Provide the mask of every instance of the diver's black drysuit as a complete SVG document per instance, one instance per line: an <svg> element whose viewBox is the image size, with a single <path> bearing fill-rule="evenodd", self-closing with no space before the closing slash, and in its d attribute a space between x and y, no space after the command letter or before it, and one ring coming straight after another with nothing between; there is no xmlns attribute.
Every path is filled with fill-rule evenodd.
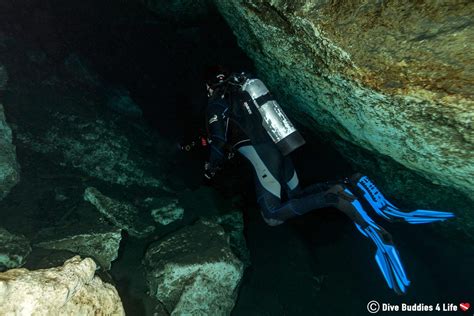
<svg viewBox="0 0 474 316"><path fill-rule="evenodd" d="M229 152L237 151L249 160L255 170L255 181L257 201L261 208L263 218L271 226L277 225L292 217L304 214L312 210L332 206L341 210L352 218L354 213L350 203L356 198L344 192L344 186L327 183L318 183L304 189L300 188L298 177L291 160L288 156L283 156L261 124L261 117L250 108L247 103L243 100L227 86L222 86L215 91L209 99L206 114L207 127L210 144L210 156L207 171L213 175L227 158Z"/></svg>
<svg viewBox="0 0 474 316"><path fill-rule="evenodd" d="M278 128L278 122L272 122L281 114L263 107L273 99L268 93L259 94L244 84L238 85L238 78L234 77L235 84L221 80L214 91L208 84L208 91L211 95L207 109L207 125L210 142L210 159L205 168L205 175L209 178L215 174L230 152L237 151L249 160L254 169L257 198L265 221L270 225L277 225L292 217L325 207L335 207L350 217L354 222L358 230L366 237L372 240L377 248L375 259L389 287L399 294L404 294L410 283L390 234L372 219L352 192L363 198L377 214L390 221L405 221L412 224L420 224L441 221L454 216L452 213L423 210L408 212L399 209L388 201L369 178L360 174L339 182L331 183L318 183L304 189L300 188L297 174L289 157L282 154L267 132L266 127L271 133ZM289 138L281 138L277 143L287 140L286 145L291 143ZM286 147L280 146L286 151ZM263 121L266 125L262 126Z"/></svg>

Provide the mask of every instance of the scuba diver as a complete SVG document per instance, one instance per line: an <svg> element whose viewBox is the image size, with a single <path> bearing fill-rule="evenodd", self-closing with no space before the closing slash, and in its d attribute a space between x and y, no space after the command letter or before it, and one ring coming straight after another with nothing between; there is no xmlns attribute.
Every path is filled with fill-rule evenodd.
<svg viewBox="0 0 474 316"><path fill-rule="evenodd" d="M257 201L264 221L271 226L280 225L289 219L319 209L333 207L341 211L348 216L363 235L373 241L377 249L375 259L389 287L399 294L404 294L410 283L406 275L405 270L389 233L372 219L359 200L366 200L376 214L391 222L400 221L412 224L420 224L446 220L454 216L452 213L423 210L407 212L401 210L389 202L367 176L356 174L341 181L333 182L317 183L305 188L300 187L297 173L288 154L306 142L290 121L262 81L246 73L229 73L222 67L214 67L208 71L206 82L208 101L206 112L206 119L210 156L204 167L204 176L210 180L221 169L225 161L231 158L234 152L238 152L248 160L254 169Z"/></svg>

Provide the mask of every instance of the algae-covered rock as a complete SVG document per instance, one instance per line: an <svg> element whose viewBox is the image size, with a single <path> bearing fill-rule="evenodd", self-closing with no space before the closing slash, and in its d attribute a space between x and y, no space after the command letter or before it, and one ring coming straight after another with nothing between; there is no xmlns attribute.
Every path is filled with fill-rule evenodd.
<svg viewBox="0 0 474 316"><path fill-rule="evenodd" d="M98 229L95 227L93 231L89 232L76 233L72 232L65 232L61 234L56 232L48 238L43 236L44 241L38 242L35 246L47 249L66 250L84 257L93 257L103 269L108 270L111 268L111 262L117 259L121 238L121 229L115 228L104 230Z"/></svg>
<svg viewBox="0 0 474 316"><path fill-rule="evenodd" d="M400 164L419 173L433 182L448 185L474 197L474 97L474 50L468 48L474 37L474 1L383 1L261 0L257 1L225 0L214 2L237 36L240 45L254 61L258 72L288 111L296 118L314 130L334 133L346 140L365 148L391 157Z"/></svg>
<svg viewBox="0 0 474 316"><path fill-rule="evenodd" d="M19 235L15 235L3 228L0 228L0 270L9 269L18 267L22 266L25 262L26 258L31 251L30 242L23 236Z"/></svg>
<svg viewBox="0 0 474 316"><path fill-rule="evenodd" d="M18 183L20 179L20 169L16 157L16 149L12 142L12 132L6 121L3 105L0 103L0 200L4 198L10 191L12 187ZM2 68L0 68L0 87L1 84Z"/></svg>
<svg viewBox="0 0 474 316"><path fill-rule="evenodd" d="M88 187L84 193L84 200L85 200L93 204L101 214L105 216L110 222L118 227L123 229L133 236L138 238L142 238L148 235L154 231L155 227L146 222L142 213L141 215L137 208L126 202L121 202L108 197L104 195L94 187Z"/></svg>
<svg viewBox="0 0 474 316"><path fill-rule="evenodd" d="M168 313L172 315L229 315L234 305L239 283L243 273L243 265L235 256L229 247L228 238L221 226L214 222L206 221L200 221L193 225L183 228L168 237L153 244L148 249L144 259L144 263L146 267L148 284L151 295L156 297L164 306Z"/></svg>
<svg viewBox="0 0 474 316"><path fill-rule="evenodd" d="M146 187L153 187L167 190L161 180L154 177L149 171L152 167L151 162L144 159L139 153L135 152L137 148L128 139L113 120L106 121L101 119L93 119L85 117L56 113L49 118L51 126L44 134L34 135L25 130L17 136L24 146L34 151L55 157L55 162L66 166L75 168L87 175L105 181L126 186L136 185Z"/></svg>
<svg viewBox="0 0 474 316"><path fill-rule="evenodd" d="M0 274L0 315L109 315L125 315L121 300L116 290L112 285L102 282L100 278L95 275L96 266L93 260L89 258L82 260L77 256L66 261L63 266L49 269L30 271L26 269L12 269Z"/></svg>
<svg viewBox="0 0 474 316"><path fill-rule="evenodd" d="M144 202L151 207L152 207L151 214L155 222L159 223L163 225L167 225L178 220L182 219L184 215L184 209L180 205L178 199L164 198L147 198Z"/></svg>

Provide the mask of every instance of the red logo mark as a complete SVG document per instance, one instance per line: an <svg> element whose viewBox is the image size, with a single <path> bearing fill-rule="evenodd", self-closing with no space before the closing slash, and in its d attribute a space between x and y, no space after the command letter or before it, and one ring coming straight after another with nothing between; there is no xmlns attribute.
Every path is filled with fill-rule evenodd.
<svg viewBox="0 0 474 316"><path fill-rule="evenodd" d="M470 308L470 303L460 303L459 305L461 309L461 310L465 312L466 311Z"/></svg>

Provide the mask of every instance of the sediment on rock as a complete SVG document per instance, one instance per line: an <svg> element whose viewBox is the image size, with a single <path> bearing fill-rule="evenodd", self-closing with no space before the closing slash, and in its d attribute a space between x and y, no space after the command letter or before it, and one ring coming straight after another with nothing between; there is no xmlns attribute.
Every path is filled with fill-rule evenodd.
<svg viewBox="0 0 474 316"><path fill-rule="evenodd" d="M162 225L167 225L171 223L182 219L184 215L184 210L179 203L179 199L170 198L166 198L148 198L143 201L148 207L152 208L150 212L155 222L156 222Z"/></svg>
<svg viewBox="0 0 474 316"><path fill-rule="evenodd" d="M47 155L63 157L62 161L56 161L56 163L77 169L86 175L108 182L125 186L136 185L146 187L165 188L161 180L154 177L142 167L152 164L133 152L133 146L120 130L115 122L102 120L92 120L74 115L56 113L49 118L52 126L45 134L34 135L28 131L22 131L18 136L19 141L26 147L34 151Z"/></svg>
<svg viewBox="0 0 474 316"><path fill-rule="evenodd" d="M200 221L193 225L183 228L170 236L151 245L147 251L144 260L147 272L147 277L150 293L160 301L168 312L173 315L193 314L206 315L229 315L234 305L238 286L243 274L243 263L235 257L229 246L228 238L221 226L214 222L206 221Z"/></svg>
<svg viewBox="0 0 474 316"><path fill-rule="evenodd" d="M56 231L49 234L45 232L42 237L43 241L36 243L35 246L47 249L62 250L66 250L84 257L92 257L103 269L108 270L111 268L111 264L118 256L121 238L121 228L107 227L110 229L105 229L97 226L89 232L85 231L76 233L72 232L64 232L60 233Z"/></svg>
<svg viewBox="0 0 474 316"><path fill-rule="evenodd" d="M126 202L121 202L108 197L104 195L98 190L92 187L88 187L84 193L84 199L94 205L100 213L106 217L112 224L126 231L131 235L138 238L142 238L152 233L155 229L155 227L144 220L144 214L140 214L139 210L132 205Z"/></svg>
<svg viewBox="0 0 474 316"><path fill-rule="evenodd" d="M0 274L0 315L125 315L121 300L116 290L112 285L102 282L100 278L95 275L96 266L93 260L89 258L83 259L77 256L66 261L63 266L49 269L30 271L26 269L12 269Z"/></svg>

